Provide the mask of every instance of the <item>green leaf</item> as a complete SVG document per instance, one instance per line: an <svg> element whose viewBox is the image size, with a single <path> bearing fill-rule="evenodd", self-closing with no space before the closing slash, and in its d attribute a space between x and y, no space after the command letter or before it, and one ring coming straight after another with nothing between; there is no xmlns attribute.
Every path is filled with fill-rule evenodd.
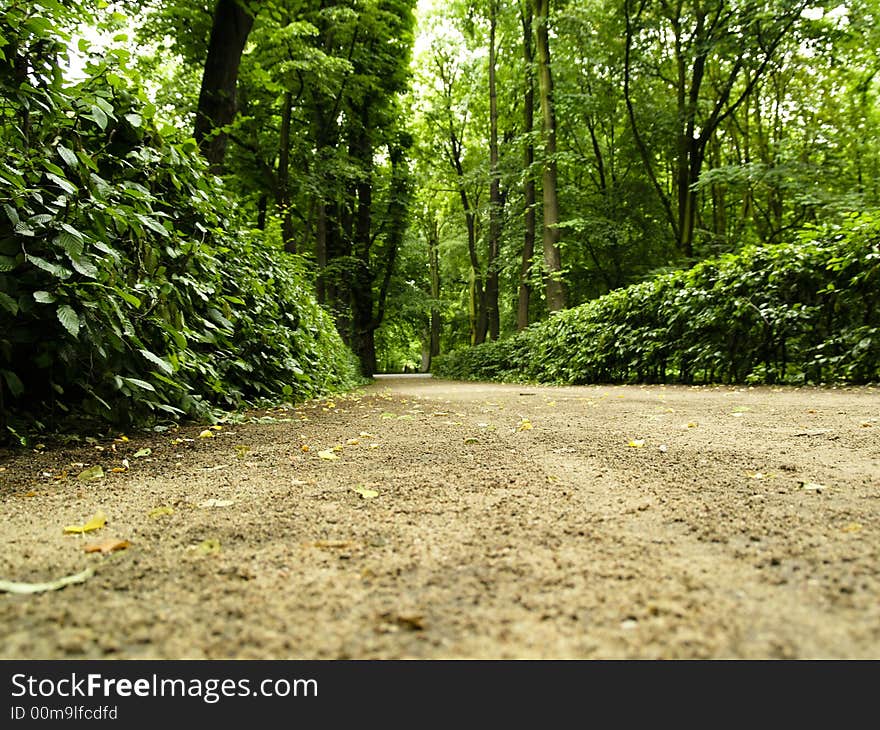
<svg viewBox="0 0 880 730"><path fill-rule="evenodd" d="M57 301L55 296L49 292L41 290L33 292L33 297L38 303L49 304L55 303Z"/></svg>
<svg viewBox="0 0 880 730"><path fill-rule="evenodd" d="M77 188L67 180L56 174L48 172L46 174L48 178L54 182L65 192L71 195L76 194Z"/></svg>
<svg viewBox="0 0 880 730"><path fill-rule="evenodd" d="M78 337L80 326L79 318L76 312L68 305L62 305L57 312L58 319L67 331L74 337Z"/></svg>
<svg viewBox="0 0 880 730"><path fill-rule="evenodd" d="M63 231L56 239L68 255L71 258L81 256L84 245L82 239L72 235L68 231Z"/></svg>
<svg viewBox="0 0 880 730"><path fill-rule="evenodd" d="M140 307L142 303L141 299L130 293L118 287L113 287L117 294L125 301L129 304L136 308Z"/></svg>
<svg viewBox="0 0 880 730"><path fill-rule="evenodd" d="M11 271L16 268L17 263L15 257L10 256L0 255L0 272L6 272Z"/></svg>
<svg viewBox="0 0 880 730"><path fill-rule="evenodd" d="M99 276L99 271L97 268L88 257L69 256L74 269L82 275L96 280Z"/></svg>
<svg viewBox="0 0 880 730"><path fill-rule="evenodd" d="M62 279L66 279L73 275L71 271L59 265L50 262L39 257L28 254L26 257L28 261L37 267L52 274L58 278Z"/></svg>
<svg viewBox="0 0 880 730"><path fill-rule="evenodd" d="M58 145L56 149L59 155L68 167L72 170L77 170L79 165L79 161L76 155L73 151L62 145Z"/></svg>
<svg viewBox="0 0 880 730"><path fill-rule="evenodd" d="M143 349L139 349L139 352L148 360L156 365L167 374L173 374L173 368L169 363L162 358L147 350Z"/></svg>
<svg viewBox="0 0 880 730"><path fill-rule="evenodd" d="M18 224L20 220L17 210L13 207L4 202L3 207L9 219L13 226Z"/></svg>
<svg viewBox="0 0 880 730"><path fill-rule="evenodd" d="M0 370L0 374L2 374L13 397L18 397L22 395L25 389L23 384L19 378L14 372L7 370Z"/></svg>
<svg viewBox="0 0 880 730"><path fill-rule="evenodd" d="M85 118L90 119L95 122L102 131L106 129L108 121L107 115L98 105L91 105L91 114L85 115Z"/></svg>
<svg viewBox="0 0 880 730"><path fill-rule="evenodd" d="M18 314L19 310L17 302L11 297L4 292L0 292L0 307L7 310L9 312L14 316Z"/></svg>
<svg viewBox="0 0 880 730"><path fill-rule="evenodd" d="M139 379L127 377L123 377L122 380L129 384L134 386L140 389L155 392L154 386L148 382Z"/></svg>

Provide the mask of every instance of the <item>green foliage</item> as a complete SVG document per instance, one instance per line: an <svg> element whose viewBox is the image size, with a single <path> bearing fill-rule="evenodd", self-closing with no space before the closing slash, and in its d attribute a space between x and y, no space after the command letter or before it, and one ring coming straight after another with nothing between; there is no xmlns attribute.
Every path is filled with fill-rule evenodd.
<svg viewBox="0 0 880 730"><path fill-rule="evenodd" d="M297 399L356 383L356 366L328 317L307 290L298 261L262 235L247 232L235 220L233 202L225 196L219 180L208 174L193 141L162 125L117 58L87 65L85 81L69 86L58 72L64 49L50 23L34 23L25 8L12 5L2 16L3 62L11 72L0 77L4 105L0 108L0 143L6 151L0 175L0 422L46 426L68 415L101 419L115 424L134 423L158 417L203 416L212 407L232 408L267 397Z"/></svg>
<svg viewBox="0 0 880 730"><path fill-rule="evenodd" d="M446 377L574 384L612 382L720 382L743 383L870 382L880 380L880 221L864 214L835 229L805 233L794 243L751 248L619 290L553 317L504 340L454 352L434 360L434 374Z"/></svg>

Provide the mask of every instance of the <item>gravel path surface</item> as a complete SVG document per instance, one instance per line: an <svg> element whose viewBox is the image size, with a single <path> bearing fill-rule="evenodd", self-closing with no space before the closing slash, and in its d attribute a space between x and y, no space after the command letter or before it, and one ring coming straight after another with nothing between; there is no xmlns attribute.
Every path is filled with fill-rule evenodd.
<svg viewBox="0 0 880 730"><path fill-rule="evenodd" d="M350 658L880 658L880 389L593 386L560 388L458 383L416 376L377 377L373 385L345 396L250 414L213 430L195 426L17 453L0 452L0 582L42 583L78 573L81 582L30 594L0 592L0 658L260 658L273 659ZM83 526L100 511L107 525L82 534L65 534L64 527Z"/></svg>

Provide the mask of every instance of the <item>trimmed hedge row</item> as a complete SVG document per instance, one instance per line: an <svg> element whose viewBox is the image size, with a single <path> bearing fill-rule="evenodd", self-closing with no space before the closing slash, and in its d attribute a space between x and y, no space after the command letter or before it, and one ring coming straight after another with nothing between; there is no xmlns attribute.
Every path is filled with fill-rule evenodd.
<svg viewBox="0 0 880 730"><path fill-rule="evenodd" d="M806 232L794 243L749 248L613 292L571 310L563 311L510 337L435 358L433 372L437 376L461 379L568 384L625 382L742 383L870 382L880 380L880 224L864 213L836 230Z"/></svg>

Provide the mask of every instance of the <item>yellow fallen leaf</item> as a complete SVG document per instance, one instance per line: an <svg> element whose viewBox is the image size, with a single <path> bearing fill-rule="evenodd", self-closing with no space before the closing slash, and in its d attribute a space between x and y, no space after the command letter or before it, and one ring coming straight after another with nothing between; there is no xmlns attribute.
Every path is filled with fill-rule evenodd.
<svg viewBox="0 0 880 730"><path fill-rule="evenodd" d="M306 453L310 451L310 447L307 445L302 445L300 448L303 453Z"/></svg>
<svg viewBox="0 0 880 730"><path fill-rule="evenodd" d="M119 435L121 436L117 439L114 440L118 442L124 443L129 441L128 437L124 435Z"/></svg>
<svg viewBox="0 0 880 730"><path fill-rule="evenodd" d="M77 477L78 480L86 482L98 480L104 478L104 473L102 468L100 465L96 465L83 470Z"/></svg>
<svg viewBox="0 0 880 730"><path fill-rule="evenodd" d="M331 450L323 450L318 452L318 456L322 459L329 460L338 460L339 458L336 453Z"/></svg>
<svg viewBox="0 0 880 730"><path fill-rule="evenodd" d="M169 506L160 506L152 510L147 514L151 518L156 519L160 517L174 514L174 509Z"/></svg>
<svg viewBox="0 0 880 730"><path fill-rule="evenodd" d="M171 445L178 445L183 443L183 439L181 438L175 438L170 441Z"/></svg>
<svg viewBox="0 0 880 730"><path fill-rule="evenodd" d="M370 443L369 446L370 449L375 449L379 448L380 444L376 443Z"/></svg>
<svg viewBox="0 0 880 730"><path fill-rule="evenodd" d="M853 522L842 528L842 532L853 533L858 532L862 530L862 524Z"/></svg>
<svg viewBox="0 0 880 730"><path fill-rule="evenodd" d="M199 434L199 438L205 439L210 438L214 438L214 432L208 429L205 429Z"/></svg>
<svg viewBox="0 0 880 730"><path fill-rule="evenodd" d="M360 437L365 438L372 438L376 437L374 435L370 433L365 431L361 431L359 434Z"/></svg>
<svg viewBox="0 0 880 730"><path fill-rule="evenodd" d="M152 448L143 448L134 453L133 456L135 458L140 458L148 456L152 454Z"/></svg>
<svg viewBox="0 0 880 730"><path fill-rule="evenodd" d="M97 530L105 526L107 519L103 511L99 510L90 520L83 525L74 525L65 527L63 531L66 534L83 534L83 533Z"/></svg>
<svg viewBox="0 0 880 730"><path fill-rule="evenodd" d="M214 425L210 426L210 428L211 430L218 431L222 430L222 426L218 425Z"/></svg>
<svg viewBox="0 0 880 730"><path fill-rule="evenodd" d="M332 450L333 452L340 453L343 451L343 446L338 444L334 446L333 445Z"/></svg>
<svg viewBox="0 0 880 730"><path fill-rule="evenodd" d="M17 594L30 594L42 592L58 590L68 585L84 582L94 574L93 568L88 568L79 573L63 577L53 581L41 583L25 583L2 580L0 580L0 592L7 592Z"/></svg>
<svg viewBox="0 0 880 730"><path fill-rule="evenodd" d="M205 554L218 554L221 550L221 545L219 539L205 539L195 547L198 551Z"/></svg>
<svg viewBox="0 0 880 730"><path fill-rule="evenodd" d="M645 446L645 439L636 439L632 440L627 445L634 448L641 448Z"/></svg>
<svg viewBox="0 0 880 730"><path fill-rule="evenodd" d="M124 549L130 547L130 542L126 540L121 540L113 538L109 538L99 543L91 543L83 547L84 552L89 553L97 552L106 553Z"/></svg>
<svg viewBox="0 0 880 730"><path fill-rule="evenodd" d="M517 431L521 432L524 431L533 429L533 424L527 419L522 419L517 427Z"/></svg>
<svg viewBox="0 0 880 730"><path fill-rule="evenodd" d="M359 439L353 438L346 440L346 445L357 445L360 443Z"/></svg>
<svg viewBox="0 0 880 730"><path fill-rule="evenodd" d="M352 489L357 493L364 499L371 499L376 497L380 494L378 491L366 488L362 485L358 485Z"/></svg>

